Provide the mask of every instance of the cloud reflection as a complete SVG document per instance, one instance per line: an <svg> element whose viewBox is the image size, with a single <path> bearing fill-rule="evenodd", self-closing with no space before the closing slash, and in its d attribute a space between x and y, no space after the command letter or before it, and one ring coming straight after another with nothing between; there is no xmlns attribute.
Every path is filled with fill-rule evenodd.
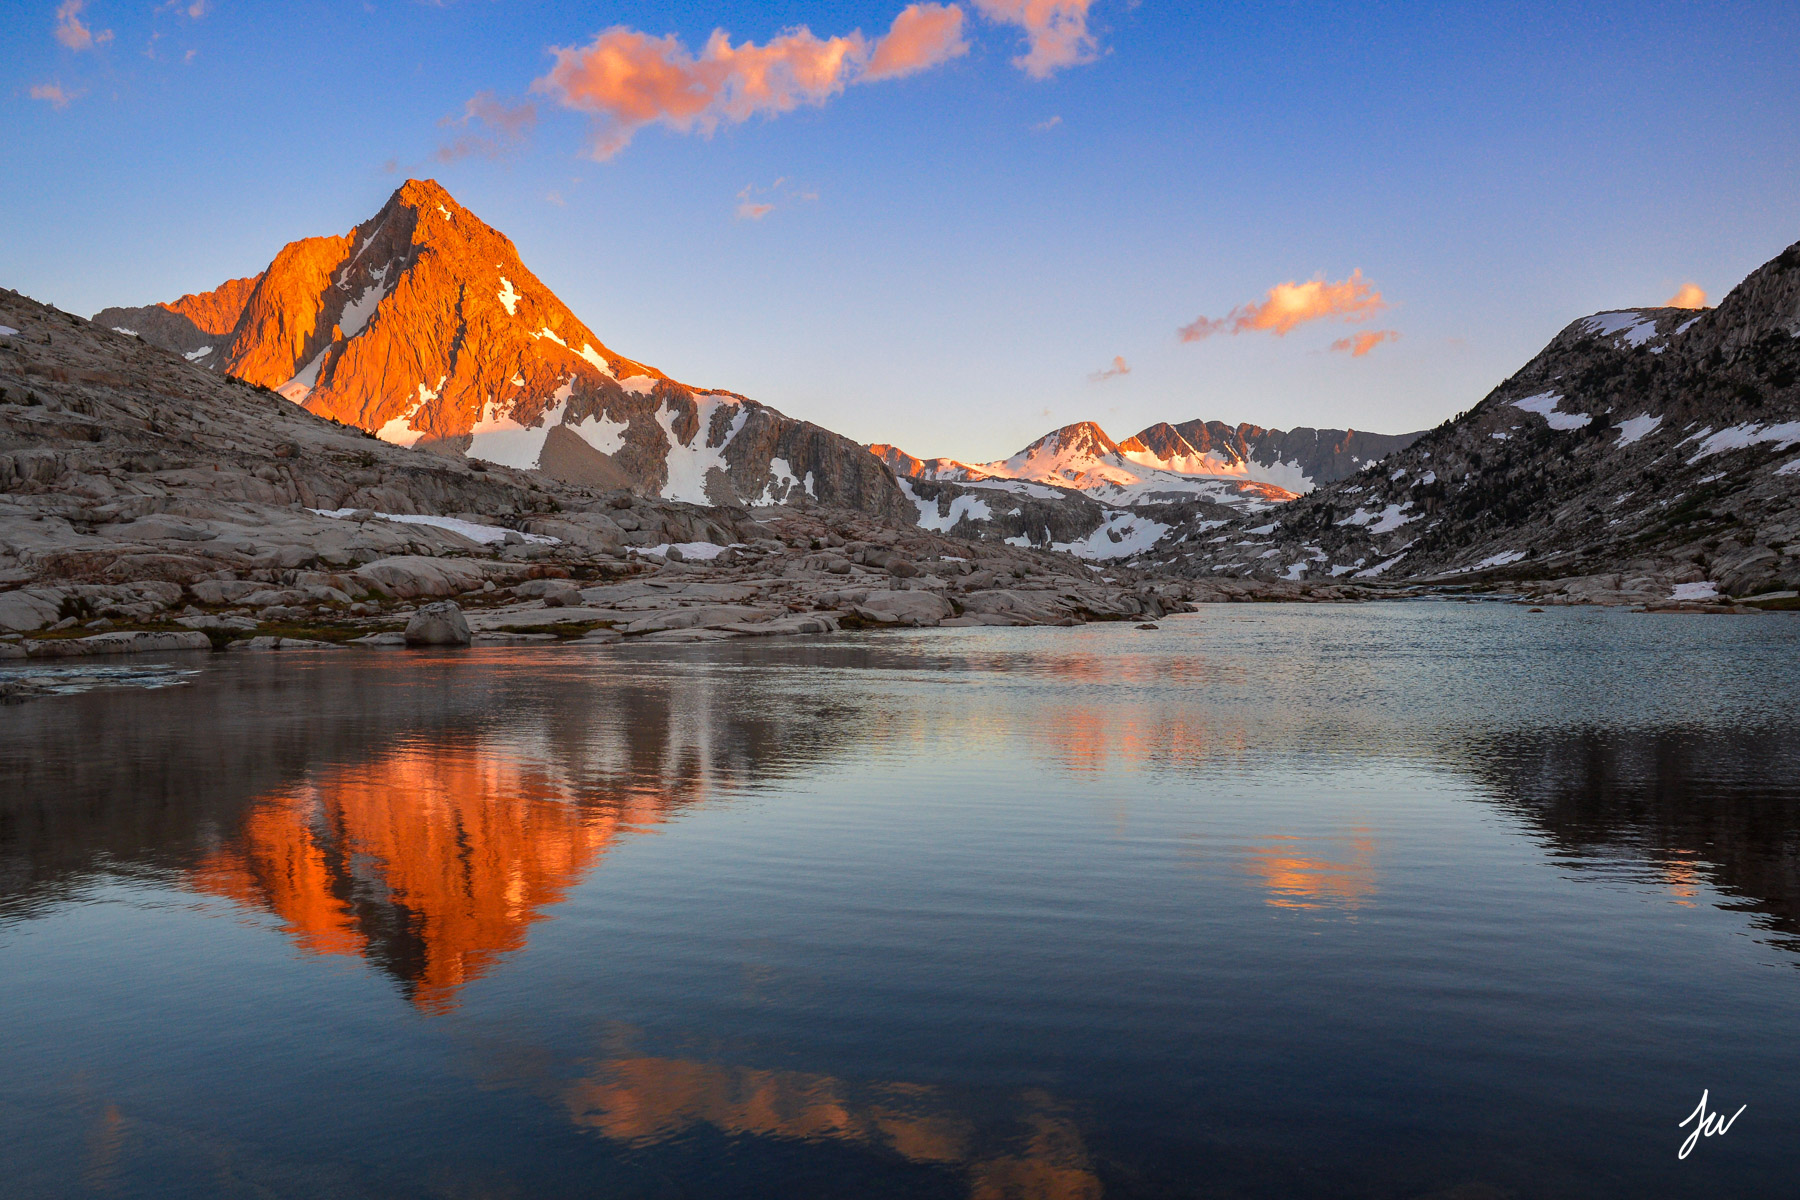
<svg viewBox="0 0 1800 1200"><path fill-rule="evenodd" d="M574 1124L639 1148L672 1142L704 1125L732 1137L759 1137L810 1143L833 1142L899 1157L911 1163L955 1169L966 1177L973 1200L1032 1197L1044 1200L1096 1200L1104 1193L1082 1132L1070 1113L1049 1094L1033 1088L1002 1101L994 1111L970 1111L965 1098L917 1084L883 1083L859 1086L828 1075L660 1057L622 1057L605 1061L565 1089L562 1100Z"/></svg>

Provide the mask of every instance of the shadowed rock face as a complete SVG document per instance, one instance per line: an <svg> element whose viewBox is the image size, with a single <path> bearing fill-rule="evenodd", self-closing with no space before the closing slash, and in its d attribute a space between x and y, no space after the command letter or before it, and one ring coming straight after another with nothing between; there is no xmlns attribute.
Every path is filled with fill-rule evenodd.
<svg viewBox="0 0 1800 1200"><path fill-rule="evenodd" d="M610 349L521 262L511 241L467 211L433 181L409 180L377 214L345 234L290 242L263 273L171 304L105 310L97 319L223 373L276 390L316 414L367 430L387 441L544 471L567 481L696 503L740 504L805 498L902 520L910 510L890 478L859 445L730 392L693 389Z"/></svg>

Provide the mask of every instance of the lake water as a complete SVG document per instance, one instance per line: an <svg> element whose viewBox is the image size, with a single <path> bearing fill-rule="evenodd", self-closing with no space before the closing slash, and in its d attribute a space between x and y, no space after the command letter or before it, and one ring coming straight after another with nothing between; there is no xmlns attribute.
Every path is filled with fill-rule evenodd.
<svg viewBox="0 0 1800 1200"><path fill-rule="evenodd" d="M1800 617L1713 618L1443 603L1343 607L1227 606L1136 628L945 630L702 646L214 656L179 686L93 690L0 709L0 1193L10 1197L1394 1197L1787 1196L1800 1160ZM1676 1157L1703 1089L1735 1125Z"/></svg>

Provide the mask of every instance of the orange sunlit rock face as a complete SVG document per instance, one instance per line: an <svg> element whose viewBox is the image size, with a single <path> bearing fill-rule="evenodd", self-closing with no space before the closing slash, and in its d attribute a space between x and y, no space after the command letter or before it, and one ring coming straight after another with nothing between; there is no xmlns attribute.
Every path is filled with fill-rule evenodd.
<svg viewBox="0 0 1800 1200"><path fill-rule="evenodd" d="M729 1135L849 1143L964 1172L976 1200L1029 1197L1047 1200L1094 1200L1103 1193L1079 1127L1047 1093L1023 1092L1002 1112L977 1115L953 1110L947 1097L930 1087L896 1083L859 1087L827 1075L750 1068L681 1059L632 1057L610 1060L566 1090L563 1100L574 1123L628 1144L643 1145L674 1139L703 1124Z"/></svg>
<svg viewBox="0 0 1800 1200"><path fill-rule="evenodd" d="M1377 892L1374 839L1364 830L1341 837L1313 838L1278 836L1248 850L1244 868L1259 881L1268 892L1267 903L1274 907L1300 909L1338 908L1352 911L1367 903Z"/></svg>
<svg viewBox="0 0 1800 1200"><path fill-rule="evenodd" d="M260 274L232 280L209 292L184 295L175 301L157 306L186 318L199 330L210 337L228 340L234 333L246 306L262 279Z"/></svg>
<svg viewBox="0 0 1800 1200"><path fill-rule="evenodd" d="M588 872L623 828L662 819L661 802L601 808L576 802L542 770L478 748L430 747L398 753L366 765L333 769L307 784L271 794L255 804L237 839L209 856L194 872L198 889L275 914L307 953L361 955L395 976L417 1008L435 1014L454 1008L460 988L524 945L526 929Z"/></svg>

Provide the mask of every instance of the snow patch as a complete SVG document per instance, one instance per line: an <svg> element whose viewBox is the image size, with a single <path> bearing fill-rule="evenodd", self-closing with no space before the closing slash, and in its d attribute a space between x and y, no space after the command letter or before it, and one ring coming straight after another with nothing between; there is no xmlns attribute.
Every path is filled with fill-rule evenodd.
<svg viewBox="0 0 1800 1200"><path fill-rule="evenodd" d="M1454 569L1445 574L1460 574L1480 571L1492 568L1510 565L1525 558L1527 551L1515 550L1497 553L1472 565Z"/></svg>
<svg viewBox="0 0 1800 1200"><path fill-rule="evenodd" d="M447 377L440 377L436 389L428 388L423 382L418 385L417 399L411 408L403 415L389 420L375 433L378 439L397 445L409 447L415 444L426 431L411 429L410 419L430 401L438 398Z"/></svg>
<svg viewBox="0 0 1800 1200"><path fill-rule="evenodd" d="M590 344L584 343L579 356L591 364L605 376L612 379L614 375L611 367L604 358L599 355Z"/></svg>
<svg viewBox="0 0 1800 1200"><path fill-rule="evenodd" d="M1302 561L1290 564L1282 578L1288 581L1296 581L1305 573L1309 566L1308 562Z"/></svg>
<svg viewBox="0 0 1800 1200"><path fill-rule="evenodd" d="M565 381L552 395L557 404L543 412L532 426L526 426L509 415L502 416L493 400L484 406L482 417L471 430L471 443L466 456L501 465L521 469L536 469L551 428L562 422L573 387L572 381Z"/></svg>
<svg viewBox="0 0 1800 1200"><path fill-rule="evenodd" d="M1588 333L1609 338L1624 333L1624 341L1632 348L1639 347L1656 335L1656 318L1635 310L1599 314L1586 321Z"/></svg>
<svg viewBox="0 0 1800 1200"><path fill-rule="evenodd" d="M698 418L698 428L691 443L681 443L672 427L680 415L667 400L661 402L653 415L667 437L669 448L666 460L667 481L661 493L663 498L701 505L711 505L705 489L707 476L712 469L728 470L723 452L748 420L749 410L738 405L737 401L711 395L698 395L694 397ZM713 448L706 445L711 428L713 414L722 404L738 409L719 445Z"/></svg>
<svg viewBox="0 0 1800 1200"><path fill-rule="evenodd" d="M621 387L624 391L639 395L649 395L654 389L657 381L654 377L639 374L628 377L620 382Z"/></svg>
<svg viewBox="0 0 1800 1200"><path fill-rule="evenodd" d="M807 472L804 482L794 474L788 461L778 456L771 456L770 463L771 480L760 497L752 501L753 505L771 505L783 503L797 487L808 495L812 495L812 472ZM905 489L915 504L923 503L911 494L910 489Z"/></svg>
<svg viewBox="0 0 1800 1200"><path fill-rule="evenodd" d="M1617 446L1622 447L1636 443L1655 430L1663 419L1661 415L1642 414L1619 423L1618 428L1621 435Z"/></svg>
<svg viewBox="0 0 1800 1200"><path fill-rule="evenodd" d="M339 326L346 337L352 337L362 332L386 293L378 275L377 282L371 283L352 301L346 305L340 317Z"/></svg>
<svg viewBox="0 0 1800 1200"><path fill-rule="evenodd" d="M137 331L121 327L114 326L112 330L127 336L137 337ZM15 336L20 331L4 326L0 326L0 336Z"/></svg>
<svg viewBox="0 0 1800 1200"><path fill-rule="evenodd" d="M515 289L513 284L505 277L501 275L500 280L502 287L497 294L497 298L504 308L508 316L516 316L516 305L521 296Z"/></svg>
<svg viewBox="0 0 1800 1200"><path fill-rule="evenodd" d="M567 349L567 343L556 333L546 326L537 333L530 334L529 336L534 339L548 339Z"/></svg>
<svg viewBox="0 0 1800 1200"><path fill-rule="evenodd" d="M729 547L706 542L666 543L637 550L640 555L666 557L670 549L679 550L685 560L711 560L716 558L729 548L733 549L742 548L743 544L734 544Z"/></svg>
<svg viewBox="0 0 1800 1200"><path fill-rule="evenodd" d="M1583 428L1592 422L1588 414L1559 412L1557 408L1563 397L1554 391L1547 391L1519 400L1511 401L1512 406L1544 417L1553 430L1568 431Z"/></svg>
<svg viewBox="0 0 1800 1200"><path fill-rule="evenodd" d="M628 422L620 422L609 419L604 413L598 413L580 422L566 422L566 427L599 452L609 455L616 454L623 446L625 433L629 426Z"/></svg>
<svg viewBox="0 0 1800 1200"><path fill-rule="evenodd" d="M1063 498L1067 493L1050 486L1021 480L984 478L965 481L964 486L998 490L1039 499L1057 500Z"/></svg>
<svg viewBox="0 0 1800 1200"><path fill-rule="evenodd" d="M1085 538L1076 541L1053 543L1051 548L1084 559L1105 560L1126 558L1150 550L1168 531L1170 526L1138 517L1130 513L1115 513ZM1119 541L1113 541L1112 534L1118 534Z"/></svg>
<svg viewBox="0 0 1800 1200"><path fill-rule="evenodd" d="M188 361L195 362L204 357L212 352L213 347L209 346L204 346L194 351L184 354L184 358Z"/></svg>
<svg viewBox="0 0 1800 1200"><path fill-rule="evenodd" d="M1312 477L1308 475L1297 460L1266 463L1251 460L1248 464L1248 476L1252 481L1269 484L1300 494L1310 493L1316 486Z"/></svg>
<svg viewBox="0 0 1800 1200"><path fill-rule="evenodd" d="M1403 552L1374 566L1356 573L1355 578L1371 578L1379 576L1404 558L1407 552Z"/></svg>
<svg viewBox="0 0 1800 1200"><path fill-rule="evenodd" d="M1361 507L1341 521L1335 523L1339 526L1366 526L1370 535L1390 532L1418 518L1420 514L1406 515L1406 510L1413 506L1409 500L1403 504L1389 504L1379 513L1373 513Z"/></svg>
<svg viewBox="0 0 1800 1200"><path fill-rule="evenodd" d="M934 532L947 533L966 517L972 520L986 520L992 516L992 510L986 501L976 496L961 495L953 498L947 515L940 515L936 498L920 498L913 489L910 480L902 478L898 480L902 490L918 509L920 528Z"/></svg>
<svg viewBox="0 0 1800 1200"><path fill-rule="evenodd" d="M496 544L502 542L508 533L518 533L509 529L443 516L413 514L396 514L377 512L373 516L391 522L436 527L456 533L480 544ZM561 544L559 539L545 535L525 533L519 534L527 543L547 545ZM345 519L357 510L345 508L334 510L310 509L314 514L335 519Z"/></svg>
<svg viewBox="0 0 1800 1200"><path fill-rule="evenodd" d="M1706 437L1697 451L1687 462L1689 466L1711 455L1732 450L1744 449L1761 444L1774 444L1778 451L1800 443L1800 421L1793 421L1764 427L1759 423L1749 423L1728 427Z"/></svg>
<svg viewBox="0 0 1800 1200"><path fill-rule="evenodd" d="M1796 459L1785 464L1774 471L1775 475L1787 475L1800 474L1800 459Z"/></svg>
<svg viewBox="0 0 1800 1200"><path fill-rule="evenodd" d="M1710 600L1718 596L1716 583L1710 581L1701 581L1675 585L1670 597L1672 600L1689 602Z"/></svg>
<svg viewBox="0 0 1800 1200"><path fill-rule="evenodd" d="M303 403L315 386L325 357L331 347L327 346L322 350L290 380L276 388L277 393L295 403Z"/></svg>
<svg viewBox="0 0 1800 1200"><path fill-rule="evenodd" d="M444 205L440 204L439 203L438 208L444 219L448 222L452 219L450 212Z"/></svg>

